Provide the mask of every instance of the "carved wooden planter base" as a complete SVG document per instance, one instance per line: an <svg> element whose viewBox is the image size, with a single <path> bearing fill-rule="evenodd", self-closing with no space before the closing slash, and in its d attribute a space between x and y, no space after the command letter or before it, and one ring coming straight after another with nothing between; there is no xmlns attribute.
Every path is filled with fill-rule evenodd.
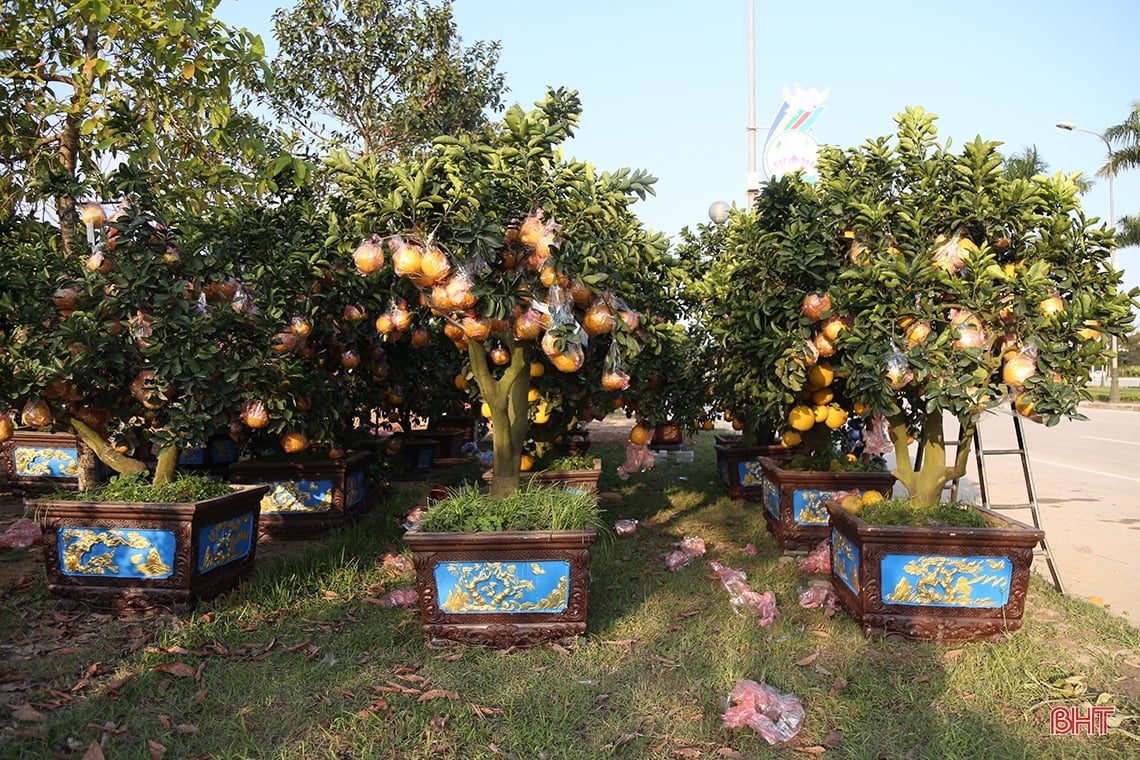
<svg viewBox="0 0 1140 760"><path fill-rule="evenodd" d="M423 533L412 528L403 538L413 552L423 632L434 641L503 648L571 638L585 632L589 583L590 548L597 536L595 529L580 531L492 532L474 533Z"/></svg>
<svg viewBox="0 0 1140 760"><path fill-rule="evenodd" d="M252 567L255 557L260 500L267 486L236 486L230 495L192 503L162 504L45 500L34 501L34 508L43 528L43 544L49 592L103 609L130 611L183 607L192 601L211 597L235 585Z"/></svg>
<svg viewBox="0 0 1140 760"><path fill-rule="evenodd" d="M979 507L996 528L926 528L871 525L838 506L830 512L832 584L844 608L862 628L866 636L884 636L890 639L934 641L968 641L999 640L1021 627L1034 549L1045 532Z"/></svg>

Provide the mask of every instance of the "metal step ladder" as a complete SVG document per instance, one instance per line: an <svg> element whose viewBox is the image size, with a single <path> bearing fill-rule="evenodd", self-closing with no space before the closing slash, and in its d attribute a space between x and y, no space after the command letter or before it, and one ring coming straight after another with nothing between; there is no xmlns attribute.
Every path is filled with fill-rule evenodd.
<svg viewBox="0 0 1140 760"><path fill-rule="evenodd" d="M979 477L979 487L982 506L997 511L1030 510L1033 528L1042 529L1040 514L1024 432L1022 415L1011 409L1016 441L1016 448L1000 449L985 449L982 442L980 426L975 427L973 445ZM1017 454L1020 458L1026 489L1027 501L1023 503L995 504L989 502L988 478L985 461L987 457ZM1064 594L1065 590L1046 538L1043 536L1033 556L1044 558L1057 591ZM959 481L955 480L951 485L951 497L956 498ZM960 440L953 443L959 444Z"/></svg>

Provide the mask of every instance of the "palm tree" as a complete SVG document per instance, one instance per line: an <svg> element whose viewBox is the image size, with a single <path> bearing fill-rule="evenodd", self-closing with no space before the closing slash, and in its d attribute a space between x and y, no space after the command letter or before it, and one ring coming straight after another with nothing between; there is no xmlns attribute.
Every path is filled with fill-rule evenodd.
<svg viewBox="0 0 1140 760"><path fill-rule="evenodd" d="M1131 113L1119 124L1107 128L1104 133L1105 138L1109 143L1119 145L1111 153L1110 162L1097 173L1104 177L1110 172L1114 175L1121 171L1140 167L1140 101L1134 101L1131 106ZM1140 245L1140 215L1129 215L1118 220L1116 240L1119 247Z"/></svg>
<svg viewBox="0 0 1140 760"><path fill-rule="evenodd" d="M1040 155L1035 145L1031 145L1022 149L1021 153L1014 153L1005 160L1005 173L1011 179L1021 179L1030 180L1034 176L1045 173L1049 166Z"/></svg>
<svg viewBox="0 0 1140 760"><path fill-rule="evenodd" d="M1019 152L1011 155L1005 160L1005 168L1006 176L1011 179L1019 179L1031 180L1034 176L1046 174L1049 165L1040 155L1035 145L1031 145L1024 148ZM1076 180L1078 191L1083 194L1093 186L1093 180L1082 176Z"/></svg>

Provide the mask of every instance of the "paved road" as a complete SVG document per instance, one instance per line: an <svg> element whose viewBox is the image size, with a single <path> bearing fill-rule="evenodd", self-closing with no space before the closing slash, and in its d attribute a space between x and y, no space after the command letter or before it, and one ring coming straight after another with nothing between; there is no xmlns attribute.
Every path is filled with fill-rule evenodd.
<svg viewBox="0 0 1140 760"><path fill-rule="evenodd" d="M1067 594L1102 600L1109 610L1140 627L1140 421L1140 412L1135 408L1111 409L1101 406L1081 408L1089 421L1065 421L1051 428L1027 421L1023 426L1042 525ZM991 504L1027 503L1027 493L1019 455L993 455L985 458ZM1017 448L1012 415L1000 412L986 415L980 429L985 450ZM977 497L977 468L972 461L960 493L964 498ZM1036 559L1035 570L1050 579L1044 558ZM1029 510L1007 512L1010 516L1030 522ZM948 434L956 430L956 422L947 425Z"/></svg>

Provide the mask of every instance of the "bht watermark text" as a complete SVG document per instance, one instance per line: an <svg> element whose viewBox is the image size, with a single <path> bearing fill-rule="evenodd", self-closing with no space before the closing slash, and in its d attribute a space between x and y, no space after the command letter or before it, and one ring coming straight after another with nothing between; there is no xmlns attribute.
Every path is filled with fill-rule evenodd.
<svg viewBox="0 0 1140 760"><path fill-rule="evenodd" d="M1083 732L1091 736L1100 736L1108 733L1108 719L1115 714L1115 706L1091 706L1087 707L1073 706L1054 706L1050 714L1050 734L1059 736L1068 735L1077 735Z"/></svg>

